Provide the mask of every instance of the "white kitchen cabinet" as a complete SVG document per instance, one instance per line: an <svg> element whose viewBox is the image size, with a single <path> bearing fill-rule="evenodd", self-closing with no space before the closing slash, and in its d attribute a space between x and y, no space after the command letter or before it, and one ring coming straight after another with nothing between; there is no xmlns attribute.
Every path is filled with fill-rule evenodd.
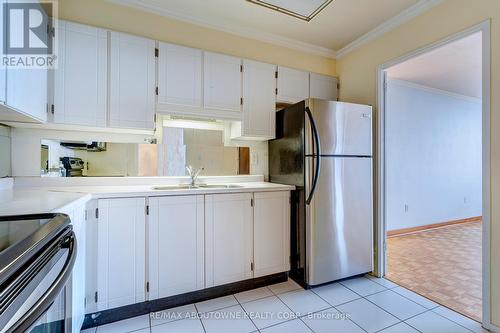
<svg viewBox="0 0 500 333"><path fill-rule="evenodd" d="M204 108L207 115L212 115L217 118L241 120L242 100L242 86L241 59L235 57L207 52L204 52Z"/></svg>
<svg viewBox="0 0 500 333"><path fill-rule="evenodd" d="M0 104L4 104L5 103L6 93L6 71L4 65L3 67L3 62L0 61ZM0 45L4 45L3 42L4 32L6 28L6 20L2 20L0 23ZM4 5L0 6L0 17L4 18L3 13L3 6Z"/></svg>
<svg viewBox="0 0 500 333"><path fill-rule="evenodd" d="M4 86L4 93L0 93L0 99L2 99L1 95L4 95L5 107L0 108L0 120L11 121L17 121L42 123L47 120L47 99L48 73L48 69L36 68L30 69L11 67L6 67L4 71L0 71L0 75L6 77L0 84L0 89ZM21 18L23 16L16 15L15 17ZM48 35L48 28L46 32Z"/></svg>
<svg viewBox="0 0 500 333"><path fill-rule="evenodd" d="M277 102L294 104L303 100L309 98L309 73L307 72L285 67L279 66L277 68Z"/></svg>
<svg viewBox="0 0 500 333"><path fill-rule="evenodd" d="M201 112L202 102L203 52L198 49L194 49L177 45L159 42L158 69L158 97L157 108L159 112L164 112L173 114L185 112L193 112L197 113Z"/></svg>
<svg viewBox="0 0 500 333"><path fill-rule="evenodd" d="M154 124L156 79L156 75L155 41L144 38L116 32L110 32L110 78L109 113L110 127L125 128L154 129Z"/></svg>
<svg viewBox="0 0 500 333"><path fill-rule="evenodd" d="M72 271L71 277L68 281L69 290L71 290L71 294L66 294L66 302L71 305L67 308L71 310L69 332L74 333L79 333L84 320L85 313L86 281L86 255L87 245L86 240L87 234L85 226L86 223L85 218L85 204L77 207L73 206L64 208L57 212L66 214L69 216L76 240L76 257Z"/></svg>
<svg viewBox="0 0 500 333"><path fill-rule="evenodd" d="M107 75L108 53L107 46L108 38L106 30L60 20L58 24L59 51L58 58L58 67L54 72L54 112L53 119L55 123L106 127L107 109Z"/></svg>
<svg viewBox="0 0 500 333"><path fill-rule="evenodd" d="M243 280L247 279L252 277L253 243L253 210L251 206L252 193L240 193L238 194L217 194L205 196L205 230L206 234L205 247L205 253L206 261L205 265L206 273L206 287L210 287Z"/></svg>
<svg viewBox="0 0 500 333"><path fill-rule="evenodd" d="M283 272L289 271L290 265L290 192L284 191L282 192L268 192L254 193L254 277L258 277Z"/></svg>
<svg viewBox="0 0 500 333"><path fill-rule="evenodd" d="M316 98L333 101L336 101L338 96L338 91L337 87L338 79L334 77L314 73L310 73L310 98Z"/></svg>
<svg viewBox="0 0 500 333"><path fill-rule="evenodd" d="M231 139L257 139L266 140L275 138L276 97L275 92L276 85L275 70L275 65L248 60L243 60L243 116L242 121L233 123L231 127Z"/></svg>
<svg viewBox="0 0 500 333"><path fill-rule="evenodd" d="M98 200L98 259L97 270L98 274L97 285L97 307L99 311L145 301L146 289L145 282L145 261L146 257L145 248L145 198L120 198L116 199L104 199Z"/></svg>
<svg viewBox="0 0 500 333"><path fill-rule="evenodd" d="M190 195L186 196L154 197L149 199L148 243L149 249L148 261L149 273L149 296L150 300L203 289L205 285L204 244L204 195Z"/></svg>
<svg viewBox="0 0 500 333"><path fill-rule="evenodd" d="M96 302L97 296L98 262L98 218L97 214L98 204L98 200L92 200L87 203L86 210L86 218L85 225L86 237L85 256L86 260L85 269L85 291L86 303L85 314L93 313L98 311Z"/></svg>

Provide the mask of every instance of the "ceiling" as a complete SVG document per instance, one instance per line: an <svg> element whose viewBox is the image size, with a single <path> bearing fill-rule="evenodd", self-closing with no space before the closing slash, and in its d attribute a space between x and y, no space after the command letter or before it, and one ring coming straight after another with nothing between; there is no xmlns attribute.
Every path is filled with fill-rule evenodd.
<svg viewBox="0 0 500 333"><path fill-rule="evenodd" d="M238 34L251 35L258 39L288 41L291 45L294 41L304 47L308 46L318 52L331 53L341 49L358 38L410 7L432 2L432 0L335 0L309 22L304 21L243 0L107 0L115 3L131 6L156 13L160 15L191 22L197 24Z"/></svg>
<svg viewBox="0 0 500 333"><path fill-rule="evenodd" d="M476 98L482 98L482 40L481 31L472 35L451 43L392 67L387 70L388 77L406 81L458 94Z"/></svg>

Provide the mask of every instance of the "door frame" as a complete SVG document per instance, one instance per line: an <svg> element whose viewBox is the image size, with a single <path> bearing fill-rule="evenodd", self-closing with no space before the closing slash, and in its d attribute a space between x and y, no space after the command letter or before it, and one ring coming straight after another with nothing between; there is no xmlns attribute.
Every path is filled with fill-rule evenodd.
<svg viewBox="0 0 500 333"><path fill-rule="evenodd" d="M483 327L495 332L500 332L500 329L491 323L490 264L490 233L491 203L490 172L491 168L490 161L490 141L491 91L491 44L490 19L469 28L382 64L378 66L376 75L378 119L377 126L378 135L376 145L378 156L376 163L377 170L376 193L376 206L375 257L376 264L374 274L379 277L383 277L386 272L386 232L387 228L386 213L386 157L385 153L386 101L386 69L428 52L478 32L482 32L482 203L483 221L482 244L482 302L482 311Z"/></svg>

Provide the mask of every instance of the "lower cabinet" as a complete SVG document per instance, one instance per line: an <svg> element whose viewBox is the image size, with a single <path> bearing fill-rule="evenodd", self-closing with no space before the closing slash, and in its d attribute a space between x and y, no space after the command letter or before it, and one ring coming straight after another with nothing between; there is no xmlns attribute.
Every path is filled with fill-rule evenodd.
<svg viewBox="0 0 500 333"><path fill-rule="evenodd" d="M254 262L254 277L258 277L283 272L290 270L290 192L286 191L280 192L263 192L254 194L254 242L253 246Z"/></svg>
<svg viewBox="0 0 500 333"><path fill-rule="evenodd" d="M97 259L97 311L103 310L146 301L145 270L146 255L145 250L146 245L145 228L145 198L120 198L118 199L104 199L98 200L98 227L97 244L99 249Z"/></svg>
<svg viewBox="0 0 500 333"><path fill-rule="evenodd" d="M206 255L206 287L210 287L252 278L253 256L253 224L252 193L241 193L236 194L227 194L205 195L205 221L206 239L205 243Z"/></svg>
<svg viewBox="0 0 500 333"><path fill-rule="evenodd" d="M86 273L86 238L87 234L85 228L85 205L75 207L70 207L58 212L66 214L70 217L71 223L76 240L77 248L76 257L71 276L67 284L70 288L71 292L66 294L66 300L67 310L70 310L70 326L66 328L68 332L75 333L79 333L84 320L85 312Z"/></svg>
<svg viewBox="0 0 500 333"><path fill-rule="evenodd" d="M156 299L197 290L203 289L205 285L204 262L204 195L190 195L186 196L154 197L149 198L149 210L148 231L147 235L149 252L148 256L149 288L149 299Z"/></svg>
<svg viewBox="0 0 500 333"><path fill-rule="evenodd" d="M75 274L82 275L86 300L85 312L90 313L194 291L271 274L289 271L290 225L289 191L272 192L219 194L129 198L98 199L87 203L86 236L86 270L85 274L77 269Z"/></svg>

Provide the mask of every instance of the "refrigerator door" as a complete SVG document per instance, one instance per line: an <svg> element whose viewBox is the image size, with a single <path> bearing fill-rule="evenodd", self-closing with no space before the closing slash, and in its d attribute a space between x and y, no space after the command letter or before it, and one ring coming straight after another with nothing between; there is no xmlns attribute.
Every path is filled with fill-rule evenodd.
<svg viewBox="0 0 500 333"><path fill-rule="evenodd" d="M372 110L371 106L356 104L322 100L318 99L310 99L306 101L306 107L309 107L315 120L321 143L321 154L326 156L330 155L351 156L372 156ZM311 140L306 140L306 154L310 155L314 154ZM311 127L306 124L306 128Z"/></svg>
<svg viewBox="0 0 500 333"><path fill-rule="evenodd" d="M373 267L373 214L372 181L372 158L344 157L322 157L321 162L321 175L318 183L318 187L310 205L306 205L307 273L307 283L312 286L372 271ZM308 171L312 166L314 157L307 157L306 165ZM306 177L307 186L310 182L310 177Z"/></svg>

